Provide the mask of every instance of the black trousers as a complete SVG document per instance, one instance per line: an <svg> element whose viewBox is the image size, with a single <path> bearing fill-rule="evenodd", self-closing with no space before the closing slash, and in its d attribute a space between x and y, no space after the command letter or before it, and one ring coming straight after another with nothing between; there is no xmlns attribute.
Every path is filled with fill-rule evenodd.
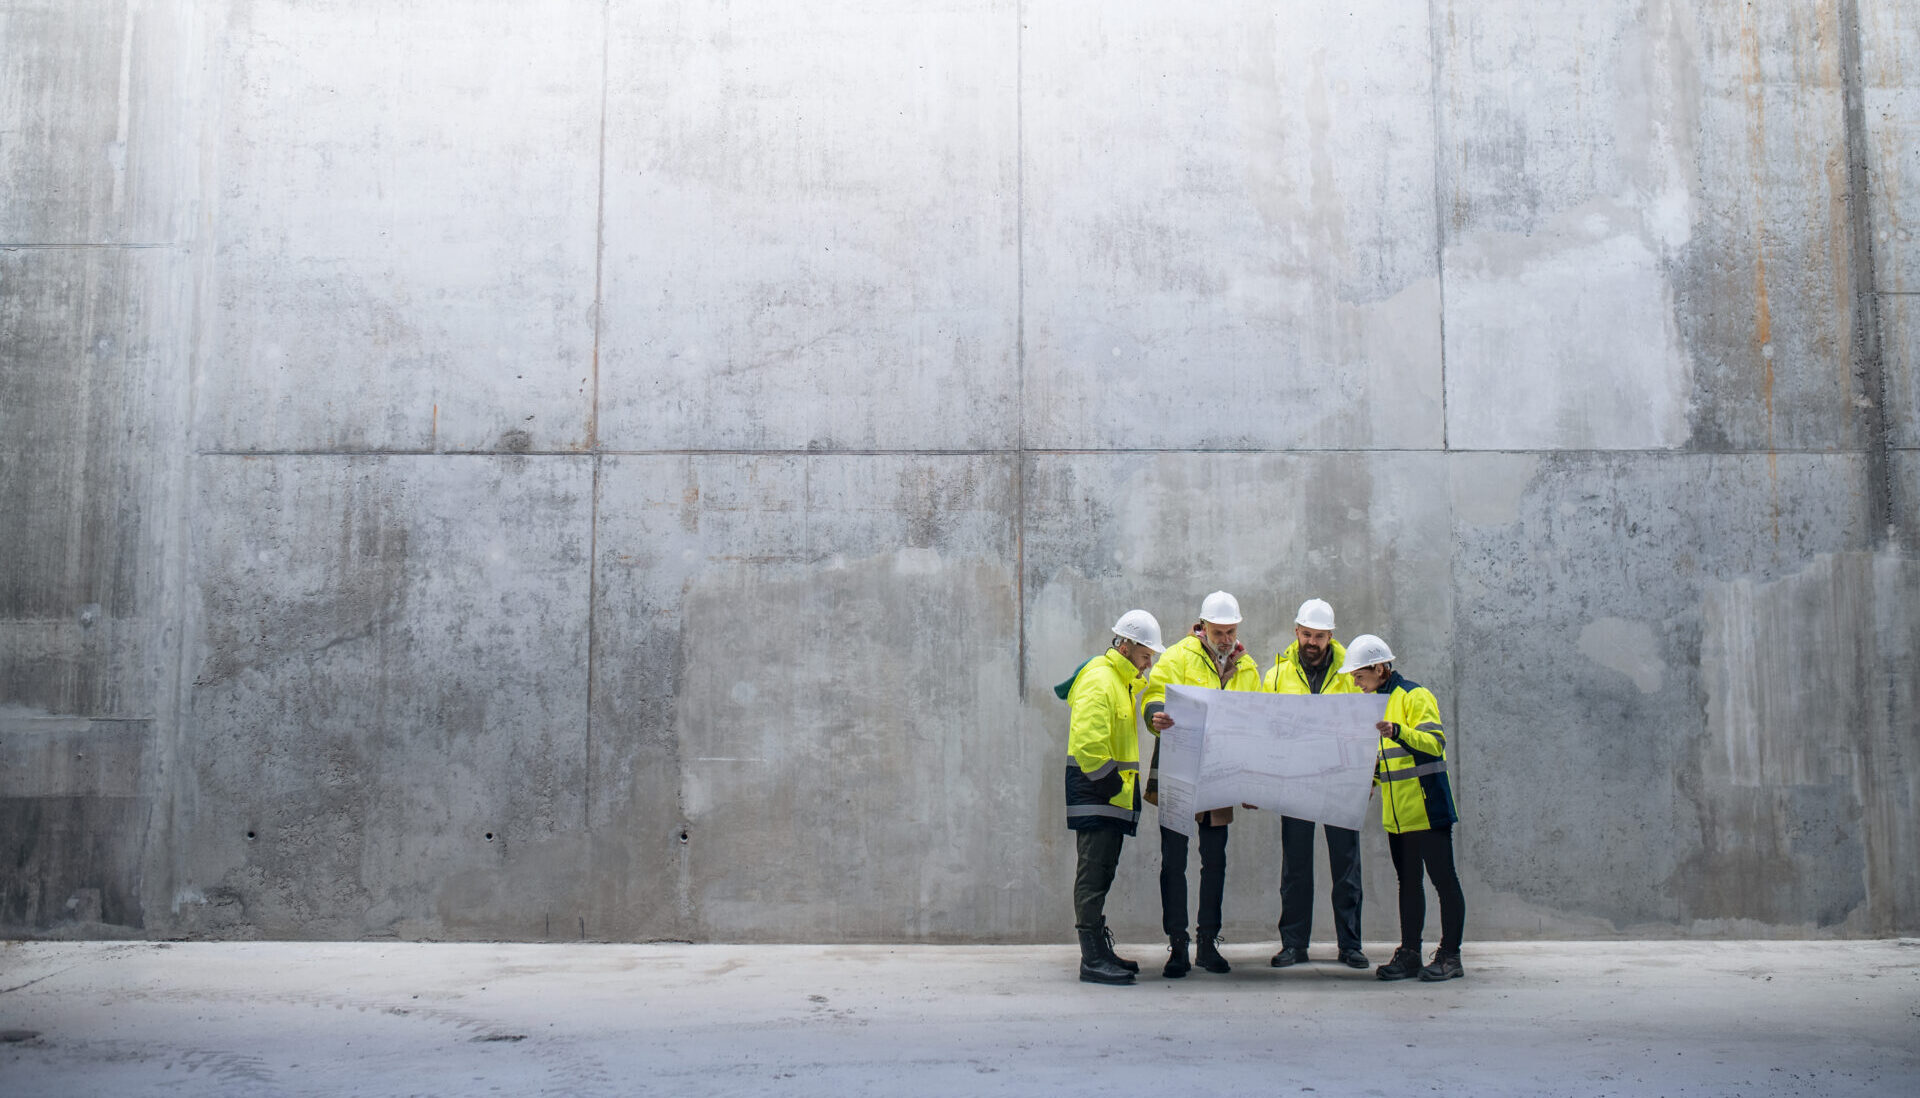
<svg viewBox="0 0 1920 1098"><path fill-rule="evenodd" d="M1397 874L1402 948L1420 952L1425 918L1425 892L1423 874L1434 883L1440 904L1442 933L1439 949L1456 953L1460 948L1464 922L1464 898L1455 868L1450 827L1388 835L1389 847Z"/></svg>
<svg viewBox="0 0 1920 1098"><path fill-rule="evenodd" d="M1282 947L1305 950L1310 940L1314 909L1314 821L1282 816L1281 914L1278 925ZM1362 881L1358 831L1331 826L1323 826L1331 879L1331 899L1338 948L1343 951L1361 949Z"/></svg>
<svg viewBox="0 0 1920 1098"><path fill-rule="evenodd" d="M1217 935L1222 924L1222 904L1226 864L1225 851L1230 827L1201 823L1197 829L1201 861L1201 874L1197 930L1203 939ZM1171 938L1186 938L1188 923L1187 888L1188 838L1177 831L1160 827L1162 863L1159 880L1163 915L1163 930Z"/></svg>
<svg viewBox="0 0 1920 1098"><path fill-rule="evenodd" d="M1077 865L1074 887L1075 920L1077 929L1094 929L1104 925L1104 903L1111 886L1126 835L1121 829L1103 827L1076 831Z"/></svg>

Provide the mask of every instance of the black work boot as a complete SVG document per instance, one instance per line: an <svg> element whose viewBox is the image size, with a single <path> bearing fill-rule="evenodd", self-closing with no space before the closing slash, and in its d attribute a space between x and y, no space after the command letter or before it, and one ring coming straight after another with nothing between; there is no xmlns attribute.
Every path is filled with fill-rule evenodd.
<svg viewBox="0 0 1920 1098"><path fill-rule="evenodd" d="M1080 981L1110 984L1131 984L1134 979L1133 974L1109 960L1103 947L1103 930L1097 927L1089 928L1083 927L1078 929L1081 950Z"/></svg>
<svg viewBox="0 0 1920 1098"><path fill-rule="evenodd" d="M1270 959L1270 966L1277 968L1288 967L1308 961L1307 950L1293 947L1285 946Z"/></svg>
<svg viewBox="0 0 1920 1098"><path fill-rule="evenodd" d="M1188 939L1184 936L1170 937L1169 958L1163 970L1163 977L1171 979L1185 977L1192 967L1188 958Z"/></svg>
<svg viewBox="0 0 1920 1098"><path fill-rule="evenodd" d="M1419 971L1419 977L1422 981L1431 982L1463 977L1464 973L1458 951L1436 950L1431 963Z"/></svg>
<svg viewBox="0 0 1920 1098"><path fill-rule="evenodd" d="M1376 977L1381 980L1400 980L1412 978L1419 974L1421 967L1419 950L1401 947L1396 949L1390 961L1376 969Z"/></svg>
<svg viewBox="0 0 1920 1098"><path fill-rule="evenodd" d="M1139 969L1138 962L1121 957L1115 952L1113 934L1103 918L1100 927L1101 942L1104 956L1109 961L1130 973L1138 973Z"/></svg>
<svg viewBox="0 0 1920 1098"><path fill-rule="evenodd" d="M1197 946L1194 961L1195 965L1211 973L1224 974L1230 971L1230 964L1218 951L1217 946L1221 941L1218 935L1202 931Z"/></svg>

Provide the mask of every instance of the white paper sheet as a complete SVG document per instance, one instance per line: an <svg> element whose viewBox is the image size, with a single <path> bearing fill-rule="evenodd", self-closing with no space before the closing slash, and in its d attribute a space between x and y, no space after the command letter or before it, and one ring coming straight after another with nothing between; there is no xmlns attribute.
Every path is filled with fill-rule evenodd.
<svg viewBox="0 0 1920 1098"><path fill-rule="evenodd" d="M1250 804L1286 815L1357 830L1365 826L1373 772L1380 738L1374 726L1384 715L1387 698L1380 694L1285 695L1173 686L1167 690L1166 714L1175 722L1160 738L1159 824L1191 837L1196 831L1195 812Z"/></svg>

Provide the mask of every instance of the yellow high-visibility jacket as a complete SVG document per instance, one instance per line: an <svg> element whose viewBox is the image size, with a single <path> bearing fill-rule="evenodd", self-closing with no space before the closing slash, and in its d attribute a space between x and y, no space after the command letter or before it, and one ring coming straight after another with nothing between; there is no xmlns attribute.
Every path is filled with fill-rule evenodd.
<svg viewBox="0 0 1920 1098"><path fill-rule="evenodd" d="M1394 671L1380 691L1390 694L1383 719L1395 728L1391 734L1381 738L1375 780L1383 789L1382 816L1386 831L1397 834L1450 826L1458 819L1447 770L1445 751L1446 742L1436 698L1430 691Z"/></svg>
<svg viewBox="0 0 1920 1098"><path fill-rule="evenodd" d="M1197 634L1191 634L1169 647L1153 668L1143 700L1143 710L1150 716L1165 706L1166 688L1170 685L1196 686L1218 689L1223 688L1215 663ZM1257 663L1251 655L1244 652L1240 655L1224 689L1259 692L1262 688Z"/></svg>
<svg viewBox="0 0 1920 1098"><path fill-rule="evenodd" d="M1222 685L1214 663L1198 633L1192 633L1170 647L1153 667L1142 702L1142 710L1148 719L1165 707L1167 687L1171 684L1221 689ZM1257 663L1252 656L1242 651L1224 689L1257 692L1263 690ZM1149 794L1157 794L1158 731L1148 725L1157 739L1147 786ZM1216 824L1231 819L1231 809L1217 810Z"/></svg>
<svg viewBox="0 0 1920 1098"><path fill-rule="evenodd" d="M1272 693L1302 695L1314 693L1306 671L1299 661L1299 644L1297 640L1278 656L1262 683L1266 691ZM1336 641L1330 643L1330 662L1318 693L1324 694L1359 693L1351 674L1343 674L1338 671L1345 661L1345 647Z"/></svg>
<svg viewBox="0 0 1920 1098"><path fill-rule="evenodd" d="M1141 805L1138 790L1138 701L1148 681L1118 649L1109 647L1104 654L1086 662L1076 675L1066 697L1070 707L1069 754L1065 770L1067 826L1073 830L1115 828L1134 835Z"/></svg>

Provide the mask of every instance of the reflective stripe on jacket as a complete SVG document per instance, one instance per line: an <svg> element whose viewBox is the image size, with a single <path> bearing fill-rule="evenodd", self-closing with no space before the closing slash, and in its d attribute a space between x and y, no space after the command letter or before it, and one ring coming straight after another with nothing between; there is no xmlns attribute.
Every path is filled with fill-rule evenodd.
<svg viewBox="0 0 1920 1098"><path fill-rule="evenodd" d="M1381 738L1375 780L1383 788L1382 817L1386 831L1395 834L1451 826L1458 818L1447 771L1445 751L1446 740L1436 699L1430 691L1395 672L1390 675L1381 692L1390 693L1383 720L1394 726L1393 734Z"/></svg>
<svg viewBox="0 0 1920 1098"><path fill-rule="evenodd" d="M1299 644L1296 640L1285 652L1277 656L1274 666L1267 674L1263 684L1266 692L1299 695L1317 693L1312 689L1307 671L1299 661ZM1329 663L1318 694L1359 693L1351 674L1342 674L1337 670L1345 661L1345 647L1337 642L1330 642Z"/></svg>
<svg viewBox="0 0 1920 1098"><path fill-rule="evenodd" d="M1115 828L1134 835L1140 810L1138 790L1138 700L1147 680L1118 649L1110 647L1103 655L1088 661L1077 673L1066 696L1071 712L1065 779L1067 826L1074 830Z"/></svg>

